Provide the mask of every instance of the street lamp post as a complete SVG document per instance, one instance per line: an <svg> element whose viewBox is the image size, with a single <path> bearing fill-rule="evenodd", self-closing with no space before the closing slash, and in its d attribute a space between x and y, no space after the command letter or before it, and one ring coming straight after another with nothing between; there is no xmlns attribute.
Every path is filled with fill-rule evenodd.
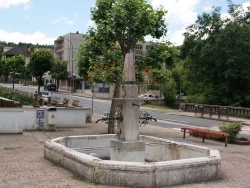
<svg viewBox="0 0 250 188"><path fill-rule="evenodd" d="M66 40L70 43L71 47L71 93L73 93L74 89L73 83L74 85L73 78L73 45L71 41L71 40L68 39L62 36L58 37Z"/></svg>

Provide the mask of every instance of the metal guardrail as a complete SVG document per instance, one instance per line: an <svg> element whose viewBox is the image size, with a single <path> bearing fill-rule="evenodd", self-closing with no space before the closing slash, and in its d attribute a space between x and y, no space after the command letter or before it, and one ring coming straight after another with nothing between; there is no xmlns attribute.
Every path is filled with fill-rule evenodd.
<svg viewBox="0 0 250 188"><path fill-rule="evenodd" d="M208 113L209 117L212 117L213 115L217 115L219 120L221 116L226 116L227 118L232 117L250 118L250 108L238 107L227 106L211 105L204 104L190 103L180 103L180 109L184 111L190 112L194 112L196 114L200 113L202 117L203 116Z"/></svg>

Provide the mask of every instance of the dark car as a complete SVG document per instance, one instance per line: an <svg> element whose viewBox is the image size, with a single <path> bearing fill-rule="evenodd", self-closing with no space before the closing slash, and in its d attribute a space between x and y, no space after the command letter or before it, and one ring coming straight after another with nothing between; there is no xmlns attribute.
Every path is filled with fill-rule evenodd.
<svg viewBox="0 0 250 188"><path fill-rule="evenodd" d="M45 83L44 90L51 91L56 91L56 84L52 83L47 83L46 85Z"/></svg>

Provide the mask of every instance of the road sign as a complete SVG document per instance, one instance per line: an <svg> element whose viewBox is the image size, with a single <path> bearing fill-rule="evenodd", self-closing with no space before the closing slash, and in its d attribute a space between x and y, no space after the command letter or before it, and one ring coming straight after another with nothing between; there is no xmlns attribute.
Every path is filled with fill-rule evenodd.
<svg viewBox="0 0 250 188"><path fill-rule="evenodd" d="M36 116L37 122L44 122L44 110L42 109L38 109L36 113Z"/></svg>

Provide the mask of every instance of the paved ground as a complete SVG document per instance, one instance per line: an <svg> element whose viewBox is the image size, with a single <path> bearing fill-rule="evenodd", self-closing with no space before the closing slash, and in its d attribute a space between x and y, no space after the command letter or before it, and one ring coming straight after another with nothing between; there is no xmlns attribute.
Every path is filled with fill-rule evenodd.
<svg viewBox="0 0 250 188"><path fill-rule="evenodd" d="M62 136L97 134L103 134L107 132L107 125L102 123L90 123L84 128L69 128L59 129L55 132L35 131L25 132L21 135L6 135L0 135L0 188L110 188L113 186L97 185L80 179L75 175L68 171L51 163L43 158L43 145L46 140ZM224 143L207 140L203 144L201 139L190 137L189 136L183 141L181 132L173 129L154 127L149 125L140 128L140 134L151 135L165 138L176 141L185 142L219 150L222 158L222 168L223 176L221 180L194 184L174 186L178 188L250 188L250 146L233 145L229 143L228 147L224 147Z"/></svg>

